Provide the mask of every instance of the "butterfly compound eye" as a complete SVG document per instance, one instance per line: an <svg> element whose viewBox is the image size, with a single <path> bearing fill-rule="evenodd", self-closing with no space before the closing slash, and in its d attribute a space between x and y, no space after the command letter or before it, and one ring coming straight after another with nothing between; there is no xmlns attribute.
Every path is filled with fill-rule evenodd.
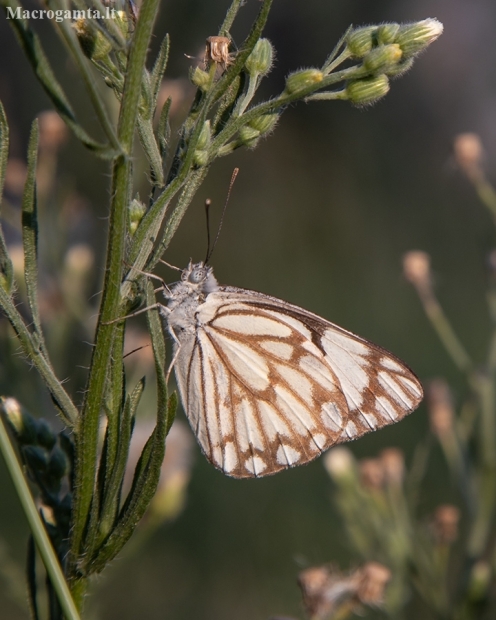
<svg viewBox="0 0 496 620"><path fill-rule="evenodd" d="M189 277L189 281L196 284L204 280L206 276L206 269L203 267L198 267L200 268L193 269Z"/></svg>

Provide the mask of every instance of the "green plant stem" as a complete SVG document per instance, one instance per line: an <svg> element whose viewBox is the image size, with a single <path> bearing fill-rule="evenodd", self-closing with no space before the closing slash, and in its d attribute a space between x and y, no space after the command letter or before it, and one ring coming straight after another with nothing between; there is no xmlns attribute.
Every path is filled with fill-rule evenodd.
<svg viewBox="0 0 496 620"><path fill-rule="evenodd" d="M432 291L425 291L419 290L419 295L425 311L439 338L456 365L462 372L470 373L473 368L473 362L458 338L442 308Z"/></svg>
<svg viewBox="0 0 496 620"><path fill-rule="evenodd" d="M123 354L113 350L114 334L117 327L112 321L119 316L121 301L120 289L124 264L124 253L127 228L127 209L130 195L131 165L136 120L141 89L141 80L144 69L148 47L158 7L158 0L144 0L131 45L119 119L118 130L119 142L124 153L115 160L113 168L112 197L110 212L106 270L100 314L97 329L95 347L90 369L87 392L82 414L80 431L77 438L76 479L76 490L71 545L71 578L75 578L77 558L82 551L81 545L93 496L97 464L97 450L99 419L104 400L111 354ZM83 601L76 601L80 606Z"/></svg>
<svg viewBox="0 0 496 620"><path fill-rule="evenodd" d="M32 496L20 464L10 441L2 416L0 416L0 448L30 528L31 533L35 541L53 587L56 593L63 612L67 620L79 620L80 618L73 600L56 554Z"/></svg>
<svg viewBox="0 0 496 620"><path fill-rule="evenodd" d="M234 0L229 8L223 23L219 30L219 36L229 36L229 33L236 16L243 4L244 4L245 0Z"/></svg>

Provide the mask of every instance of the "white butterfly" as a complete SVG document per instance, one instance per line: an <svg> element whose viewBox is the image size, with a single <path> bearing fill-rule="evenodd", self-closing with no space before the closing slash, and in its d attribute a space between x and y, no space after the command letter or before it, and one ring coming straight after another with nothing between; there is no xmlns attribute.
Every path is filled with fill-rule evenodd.
<svg viewBox="0 0 496 620"><path fill-rule="evenodd" d="M417 407L423 396L420 382L408 367L387 351L351 333L304 309L261 293L233 287L220 287L210 266L189 263L179 282L166 292L168 306L159 306L175 342L174 369L184 409L207 460L227 474L237 478L265 476L312 460L332 446L399 420Z"/></svg>

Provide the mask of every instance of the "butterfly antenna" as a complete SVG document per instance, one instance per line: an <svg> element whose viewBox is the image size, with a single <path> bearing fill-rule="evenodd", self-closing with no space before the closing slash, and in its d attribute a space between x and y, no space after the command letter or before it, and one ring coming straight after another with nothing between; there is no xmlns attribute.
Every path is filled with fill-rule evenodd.
<svg viewBox="0 0 496 620"><path fill-rule="evenodd" d="M206 226L207 230L207 249L204 264L208 264L207 263L211 254L210 249L210 212L211 200L206 198L205 203Z"/></svg>
<svg viewBox="0 0 496 620"><path fill-rule="evenodd" d="M234 168L231 178L225 203L222 213L216 237L214 242L212 248L207 250L206 260L205 258L204 264L207 264L214 250L219 238L228 204L233 186L239 172L239 168ZM208 209L206 203L207 217L207 230L208 248L210 248L210 237L208 223ZM209 205L210 207L210 200Z"/></svg>

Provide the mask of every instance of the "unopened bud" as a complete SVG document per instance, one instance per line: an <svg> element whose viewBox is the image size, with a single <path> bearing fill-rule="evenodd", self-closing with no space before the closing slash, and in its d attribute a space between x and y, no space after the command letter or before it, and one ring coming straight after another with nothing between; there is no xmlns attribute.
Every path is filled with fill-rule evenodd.
<svg viewBox="0 0 496 620"><path fill-rule="evenodd" d="M256 118L240 129L239 133L240 139L245 146L254 146L254 141L258 142L259 138L270 133L275 127L279 119L279 114L267 114Z"/></svg>
<svg viewBox="0 0 496 620"><path fill-rule="evenodd" d="M208 147L210 146L211 138L211 130L210 121L206 120L204 124L200 133L193 157L194 163L198 166L204 166L208 163L209 159Z"/></svg>
<svg viewBox="0 0 496 620"><path fill-rule="evenodd" d="M412 58L403 59L399 62L390 66L384 70L385 74L389 77L395 78L401 76L411 69L414 63L414 58L410 57Z"/></svg>
<svg viewBox="0 0 496 620"><path fill-rule="evenodd" d="M260 137L260 132L256 129L247 125L241 128L239 132L240 141L244 145L249 147L253 147L258 141Z"/></svg>
<svg viewBox="0 0 496 620"><path fill-rule="evenodd" d="M50 451L56 443L56 436L48 422L42 418L37 421L37 443Z"/></svg>
<svg viewBox="0 0 496 620"><path fill-rule="evenodd" d="M403 258L403 272L406 279L418 289L425 291L431 288L431 283L430 257L426 252L420 251L408 251Z"/></svg>
<svg viewBox="0 0 496 620"><path fill-rule="evenodd" d="M134 20L129 18L125 11L121 10L114 11L114 16L115 22L121 31L123 35L127 38L134 30Z"/></svg>
<svg viewBox="0 0 496 620"><path fill-rule="evenodd" d="M400 30L400 25L397 23L388 23L378 26L375 35L378 45L386 45L391 44L396 42L396 38L399 30Z"/></svg>
<svg viewBox="0 0 496 620"><path fill-rule="evenodd" d="M323 79L324 75L320 70L314 69L308 69L306 70L298 71L288 76L286 80L285 91L288 94L295 94L301 91L305 91L309 87L320 83Z"/></svg>
<svg viewBox="0 0 496 620"><path fill-rule="evenodd" d="M387 448L382 451L380 455L380 460L382 467L385 480L389 485L396 487L400 487L403 481L405 468L404 457L403 452L396 448Z"/></svg>
<svg viewBox="0 0 496 620"><path fill-rule="evenodd" d="M352 102L355 106L360 106L374 103L386 95L390 89L389 81L386 75L382 74L380 75L348 82L345 89L346 98Z"/></svg>
<svg viewBox="0 0 496 620"><path fill-rule="evenodd" d="M33 471L36 471L38 475L45 474L48 463L48 454L45 448L33 445L26 445L22 447L21 451L28 467Z"/></svg>
<svg viewBox="0 0 496 620"><path fill-rule="evenodd" d="M376 562L367 562L359 571L360 578L357 593L357 597L360 602L372 606L380 605L383 602L385 589L392 576L391 571L385 566Z"/></svg>
<svg viewBox="0 0 496 620"><path fill-rule="evenodd" d="M210 120L206 120L204 123L197 141L196 148L202 150L206 149L210 145L211 139L211 129Z"/></svg>
<svg viewBox="0 0 496 620"><path fill-rule="evenodd" d="M210 87L211 83L210 77L208 73L199 67L195 67L195 69L190 71L190 78L193 84L197 87L204 92Z"/></svg>
<svg viewBox="0 0 496 620"><path fill-rule="evenodd" d="M360 481L363 487L372 490L377 490L383 487L385 474L383 465L380 459L364 459L359 462Z"/></svg>
<svg viewBox="0 0 496 620"><path fill-rule="evenodd" d="M57 484L64 476L67 472L68 467L68 463L67 458L65 454L59 446L55 446L52 451L50 455L49 460L47 467L47 476L49 477L49 481L53 484Z"/></svg>
<svg viewBox="0 0 496 620"><path fill-rule="evenodd" d="M67 139L68 133L67 127L57 112L48 110L40 113L38 117L39 121L39 144L41 150L57 151L58 148L63 145Z"/></svg>
<svg viewBox="0 0 496 620"><path fill-rule="evenodd" d="M402 52L400 46L396 44L380 45L372 50L363 58L363 67L371 72L383 72L393 67L398 64L402 57Z"/></svg>
<svg viewBox="0 0 496 620"><path fill-rule="evenodd" d="M357 587L357 581L355 577L341 573L334 569L328 566L310 567L301 572L298 577L298 584L301 589L305 608L310 618L330 618L333 613L336 609L344 600L353 598L355 596Z"/></svg>
<svg viewBox="0 0 496 620"><path fill-rule="evenodd" d="M452 431L455 417L451 393L448 384L442 379L434 379L427 388L427 399L429 419L431 431L436 437L441 438L445 436Z"/></svg>
<svg viewBox="0 0 496 620"><path fill-rule="evenodd" d="M399 44L405 56L405 57L415 55L419 53L425 49L441 35L443 31L443 24L436 19L427 19L421 21L409 24L401 25L398 33L395 42Z"/></svg>
<svg viewBox="0 0 496 620"><path fill-rule="evenodd" d="M375 43L375 34L377 30L377 26L366 26L353 30L346 39L347 47L353 56L360 59L370 52Z"/></svg>
<svg viewBox="0 0 496 620"><path fill-rule="evenodd" d="M93 30L89 27L84 18L80 18L73 23L73 26L82 49L85 55L91 60L96 61L106 59L112 50L112 46L109 40L98 30Z"/></svg>
<svg viewBox="0 0 496 620"><path fill-rule="evenodd" d="M137 230L139 224L144 216L146 212L146 207L139 199L135 198L131 203L129 207L129 229L132 236Z"/></svg>
<svg viewBox="0 0 496 620"><path fill-rule="evenodd" d="M463 133L456 137L453 145L454 149L455 160L459 167L472 182L478 180L483 176L482 165L484 154L484 150L479 136L474 133Z"/></svg>
<svg viewBox="0 0 496 620"><path fill-rule="evenodd" d="M274 53L272 45L268 39L259 39L250 55L247 59L245 65L245 69L250 76L265 75L269 72L272 66Z"/></svg>
<svg viewBox="0 0 496 620"><path fill-rule="evenodd" d="M0 401L0 405L5 415L10 426L14 432L18 442L21 444L32 444L36 442L37 434L37 422L21 405L15 398L9 397L5 398L1 396Z"/></svg>
<svg viewBox="0 0 496 620"><path fill-rule="evenodd" d="M433 517L432 527L434 535L438 543L444 545L454 543L458 536L458 525L460 516L460 512L458 508L452 505L447 504L438 506Z"/></svg>
<svg viewBox="0 0 496 620"><path fill-rule="evenodd" d="M248 127L249 126L258 131L261 135L265 135L271 132L275 127L279 119L280 115L272 113L274 114L267 114L257 117L248 123Z"/></svg>
<svg viewBox="0 0 496 620"><path fill-rule="evenodd" d="M347 481L355 478L355 460L351 451L347 447L339 446L330 450L329 451L324 458L324 465L331 478L336 482L340 482Z"/></svg>

